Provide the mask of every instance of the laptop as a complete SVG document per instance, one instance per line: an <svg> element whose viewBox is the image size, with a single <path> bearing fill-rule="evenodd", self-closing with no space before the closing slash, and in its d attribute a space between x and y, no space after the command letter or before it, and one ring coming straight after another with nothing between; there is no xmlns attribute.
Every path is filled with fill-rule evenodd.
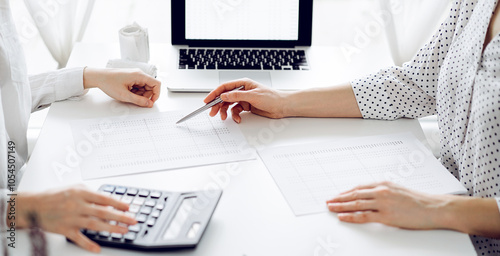
<svg viewBox="0 0 500 256"><path fill-rule="evenodd" d="M318 60L314 57L322 54L311 54L313 0L254 0L250 1L236 0L175 0L171 2L172 28L172 46L166 80L166 85L171 92L209 92L224 82L242 78L249 78L275 89L294 90L304 88L311 82L315 72L315 66L320 66L322 60Z"/></svg>

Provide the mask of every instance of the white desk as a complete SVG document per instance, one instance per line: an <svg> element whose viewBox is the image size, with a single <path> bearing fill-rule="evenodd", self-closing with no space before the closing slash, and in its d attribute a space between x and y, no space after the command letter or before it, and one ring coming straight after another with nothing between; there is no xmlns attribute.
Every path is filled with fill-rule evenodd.
<svg viewBox="0 0 500 256"><path fill-rule="evenodd" d="M200 244L195 250L168 252L173 255L327 255L364 255L368 254L419 255L473 255L475 252L467 235L450 231L408 231L376 224L360 225L340 223L333 213L323 213L300 217L295 217L260 159L236 164L240 171L237 175L229 175L228 169L234 167L225 164L168 171L161 171L142 174L83 181L78 168L69 168L67 172L61 173L54 171L54 163L64 164L68 153L67 148L74 148L72 137L68 121L85 118L96 118L116 115L146 113L182 109L190 110L200 105L203 94L179 94L163 91L160 99L153 109L144 109L114 101L98 90L92 90L80 101L67 101L54 104L51 108L19 189L37 191L79 183L83 183L94 189L104 183L109 183L169 190L188 190L201 189L210 183L217 184L224 189L224 193ZM248 114L244 116L241 128L247 138L258 147L322 141L330 139L408 131L413 132L419 139L424 139L418 120L401 120L392 122L354 119L314 119L298 118L279 120L272 120ZM92 255L66 241L62 236L50 234L48 238L50 255ZM104 248L102 255L138 255L134 252ZM21 230L18 234L18 244L28 244L25 232ZM84 56L84 45L80 45L74 56ZM327 242L335 243L335 248L327 250L322 248ZM18 248L13 253L18 253L24 249ZM73 65L80 61L72 58Z"/></svg>
<svg viewBox="0 0 500 256"><path fill-rule="evenodd" d="M170 93L164 87L161 96L153 109L144 109L114 101L98 90L92 90L79 101L66 101L53 104L31 157L27 170L19 187L21 191L40 191L51 188L83 183L94 190L104 183L108 183L177 191L202 189L208 184L216 184L224 189L224 194L200 243L196 249L161 253L142 253L107 248L103 248L102 255L234 255L260 256L265 255L464 255L474 255L475 251L467 235L450 231L411 231L388 227L378 224L357 225L339 222L335 215L329 212L299 217L294 215L261 160L247 161L236 164L238 174L229 174L228 169L234 170L235 166L224 164L82 181L79 168L69 168L62 172L54 171L54 166L65 163L69 148L74 148L69 122L71 120L184 109L189 111L199 106L204 94L182 94ZM280 120L273 120L246 114L240 127L250 143L259 148L282 145L324 141L341 138L411 131L420 139L425 140L417 120L400 120L392 122L354 119L316 119L296 118ZM112 45L78 44L74 50L68 66L104 66L108 59L120 57L118 48ZM47 234L50 255L95 255L67 242L61 235ZM354 61L343 67L348 70L335 78L344 80L359 74L364 69L354 69L361 66L374 70L387 65L389 57L370 62ZM167 49L166 45L151 45L151 62L156 64L161 72L166 67ZM376 46L369 46L359 55L373 58L387 53L387 49L382 50ZM17 231L17 245L29 244L26 231ZM21 246L11 251L11 255L29 255L29 246ZM315 6L315 22L320 20L317 14L322 8ZM316 31L326 31L324 27ZM330 14L324 10L323 15ZM324 4L328 1L317 1Z"/></svg>

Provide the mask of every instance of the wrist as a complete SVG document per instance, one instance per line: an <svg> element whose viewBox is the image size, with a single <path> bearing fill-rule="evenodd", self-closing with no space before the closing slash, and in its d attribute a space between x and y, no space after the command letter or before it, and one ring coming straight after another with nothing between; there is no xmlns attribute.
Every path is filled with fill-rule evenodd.
<svg viewBox="0 0 500 256"><path fill-rule="evenodd" d="M498 218L498 208L494 199L488 198L479 198L464 196L445 196L446 200L438 212L438 216L437 218L441 228L453 230L469 234L481 234L483 229L488 226L493 226L494 224L490 220Z"/></svg>
<svg viewBox="0 0 500 256"><path fill-rule="evenodd" d="M460 216L457 216L457 212L460 207L460 203L461 197L459 196L442 195L439 199L439 203L435 204L431 212L431 220L436 228L454 230L461 231L458 225L461 221L457 219Z"/></svg>
<svg viewBox="0 0 500 256"><path fill-rule="evenodd" d="M449 223L452 225L452 229L468 234L495 237L495 238L500 237L499 229L500 231L500 215L497 203L494 198L489 198L467 197L459 197L453 203L455 214L453 217L455 223Z"/></svg>
<svg viewBox="0 0 500 256"><path fill-rule="evenodd" d="M16 228L28 228L30 225L28 218L30 212L36 212L37 196L34 194L24 192L19 194L16 198L17 202L16 208L15 219L7 217L7 225L9 226L11 221L15 223Z"/></svg>
<svg viewBox="0 0 500 256"><path fill-rule="evenodd" d="M103 72L102 69L87 67L85 67L83 71L83 81L84 89L96 88L99 87L100 82L99 81L100 74Z"/></svg>
<svg viewBox="0 0 500 256"><path fill-rule="evenodd" d="M281 100L280 104L282 107L282 118L296 116L294 106L298 105L292 103L297 102L293 100L298 96L295 96L301 92L293 92L279 91Z"/></svg>

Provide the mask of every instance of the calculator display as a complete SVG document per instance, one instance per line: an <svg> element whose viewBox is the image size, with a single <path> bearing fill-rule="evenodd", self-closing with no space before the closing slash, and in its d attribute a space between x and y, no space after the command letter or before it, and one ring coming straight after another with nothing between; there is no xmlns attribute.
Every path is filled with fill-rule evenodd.
<svg viewBox="0 0 500 256"><path fill-rule="evenodd" d="M190 197L188 198L184 198L169 226L163 236L163 239L168 240L177 238L179 235L179 233L187 220L192 211L194 207L194 204L196 200L196 197Z"/></svg>

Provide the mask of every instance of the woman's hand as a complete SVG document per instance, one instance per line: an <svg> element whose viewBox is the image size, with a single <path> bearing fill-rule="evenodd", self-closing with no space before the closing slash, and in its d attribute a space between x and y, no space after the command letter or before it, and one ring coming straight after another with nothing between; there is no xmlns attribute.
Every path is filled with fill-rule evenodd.
<svg viewBox="0 0 500 256"><path fill-rule="evenodd" d="M449 221L444 221L451 215L446 215L451 212L445 210L450 204L455 196L447 195L431 195L413 191L389 182L383 182L368 185L360 186L342 193L327 202L328 210L338 213L339 220L347 222L360 223L377 222L392 226L410 229L427 229L450 228Z"/></svg>
<svg viewBox="0 0 500 256"><path fill-rule="evenodd" d="M138 69L104 69L86 68L84 71L84 88L86 89L96 87L100 88L104 92L111 97L119 101L132 103L139 106L151 108L156 100L159 98L160 92L161 82L150 76Z"/></svg>
<svg viewBox="0 0 500 256"><path fill-rule="evenodd" d="M377 222L392 226L409 229L450 229L473 235L478 235L500 239L500 214L496 200L492 198L481 198L465 196L447 195L431 195L413 191L389 182L382 182L369 185L359 186L351 190L347 191L328 201L327 206L330 211L338 213L338 218L342 221L354 223L360 223Z"/></svg>
<svg viewBox="0 0 500 256"><path fill-rule="evenodd" d="M128 211L128 204L116 200L108 196L87 190L82 187L76 187L65 189L52 191L36 194L25 194L18 197L19 202L18 207L19 217L17 225L22 228L30 227L27 218L29 211L36 214L38 225L43 229L47 231L62 234L83 248L93 252L99 252L100 248L98 244L92 241L80 232L81 228L99 231L107 231L111 233L127 233L128 229L127 225L133 225L138 222L121 211ZM107 221L114 221L124 224L116 225L112 225Z"/></svg>
<svg viewBox="0 0 500 256"><path fill-rule="evenodd" d="M232 112L232 117L235 122L240 123L241 121L240 113L243 111L250 111L255 114L271 118L282 118L286 116L285 109L285 99L286 93L277 91L269 88L263 85L249 79L242 79L224 83L210 93L204 100L205 104L220 96L224 102L216 105L212 107L210 114L213 118L219 111L223 121L227 118L227 111L230 106L237 103L231 110ZM228 92L242 85L244 86L244 91L240 91Z"/></svg>

